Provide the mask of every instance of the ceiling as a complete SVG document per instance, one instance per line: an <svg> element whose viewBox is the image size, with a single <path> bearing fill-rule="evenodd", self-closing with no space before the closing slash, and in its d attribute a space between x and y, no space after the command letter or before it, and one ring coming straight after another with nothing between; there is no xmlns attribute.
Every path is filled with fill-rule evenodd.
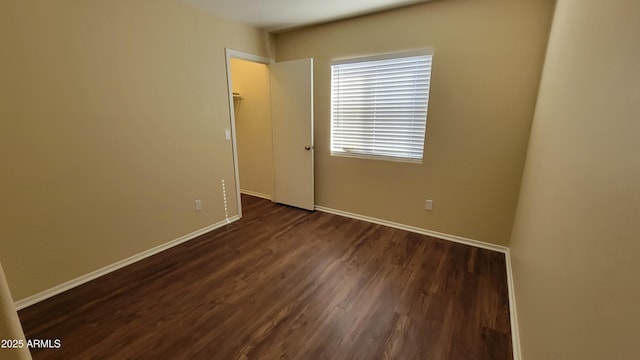
<svg viewBox="0 0 640 360"><path fill-rule="evenodd" d="M226 18L250 24L259 28L275 32L302 26L316 24L409 5L428 1L430 0L180 0L192 5Z"/></svg>

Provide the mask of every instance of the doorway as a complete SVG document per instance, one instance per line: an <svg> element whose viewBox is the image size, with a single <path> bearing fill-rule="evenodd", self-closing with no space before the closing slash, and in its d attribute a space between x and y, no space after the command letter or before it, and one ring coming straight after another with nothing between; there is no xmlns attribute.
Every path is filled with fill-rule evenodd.
<svg viewBox="0 0 640 360"><path fill-rule="evenodd" d="M238 155L238 167L241 193L272 200L274 187L273 168L270 84L269 83L269 70L266 64L233 58L230 63L232 78L233 107L235 118L236 139Z"/></svg>
<svg viewBox="0 0 640 360"><path fill-rule="evenodd" d="M249 98L246 93L243 95L239 88L238 91L234 90L234 77L232 71L232 64L236 61L241 61L250 64L263 65L265 66L274 62L275 60L231 49L225 49L227 72L227 86L229 93L229 102L230 106L229 111L231 118L231 135L233 150L233 161L236 191L236 199L238 206L238 216L242 217L242 203L240 195L242 187L240 181L240 164L238 154L238 127L236 115L236 110L240 111L249 106L247 102ZM271 119L271 110L269 106L269 128ZM271 137L271 128L267 136ZM273 173L271 173L271 180L273 183ZM274 153L269 148L269 154Z"/></svg>
<svg viewBox="0 0 640 360"><path fill-rule="evenodd" d="M314 210L314 160L313 131L313 59L296 60L276 63L270 59L229 49L226 49L226 58L235 177L236 192L239 216L242 216L241 192L250 195L266 198L273 201L310 210Z"/></svg>

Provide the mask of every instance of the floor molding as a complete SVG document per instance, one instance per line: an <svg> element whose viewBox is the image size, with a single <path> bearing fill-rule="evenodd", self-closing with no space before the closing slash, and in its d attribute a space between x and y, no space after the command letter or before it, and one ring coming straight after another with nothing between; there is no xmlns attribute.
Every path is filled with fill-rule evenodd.
<svg viewBox="0 0 640 360"><path fill-rule="evenodd" d="M272 200L272 196L270 195L260 193L247 190L240 189L240 193L265 199L270 200Z"/></svg>
<svg viewBox="0 0 640 360"><path fill-rule="evenodd" d="M320 211L378 224L446 240L467 245L494 251L500 252L505 254L510 315L513 356L514 360L522 360L517 318L512 270L510 254L509 248L504 246L489 243L481 241L425 229L403 224L357 214L316 205L315 209Z"/></svg>
<svg viewBox="0 0 640 360"><path fill-rule="evenodd" d="M506 262L507 280L507 284L509 300L510 319L511 327L512 346L513 356L514 360L522 360L520 338L518 324L516 305L514 285L514 281L511 261L510 250L505 253Z"/></svg>
<svg viewBox="0 0 640 360"><path fill-rule="evenodd" d="M144 251L132 256L74 279L18 301L15 304L17 310L20 310L78 286L122 268L173 247L193 239L201 235L240 219L237 215L195 231L165 243Z"/></svg>
<svg viewBox="0 0 640 360"><path fill-rule="evenodd" d="M434 231L371 217L316 205L316 210L378 224L442 239L481 248L505 253L512 338L512 344L514 360L522 360L514 290L514 282L509 248L476 240ZM210 231L217 229L229 223L239 220L237 215L226 220L221 221L145 251L69 281L29 297L20 300L15 303L16 309L20 310L61 293L107 274L195 238ZM241 189L241 193L271 200L270 196Z"/></svg>
<svg viewBox="0 0 640 360"><path fill-rule="evenodd" d="M484 249L505 253L509 252L507 247L490 243L434 231L417 227L394 222L357 214L316 205L315 209L320 211L365 221L403 230L434 237Z"/></svg>

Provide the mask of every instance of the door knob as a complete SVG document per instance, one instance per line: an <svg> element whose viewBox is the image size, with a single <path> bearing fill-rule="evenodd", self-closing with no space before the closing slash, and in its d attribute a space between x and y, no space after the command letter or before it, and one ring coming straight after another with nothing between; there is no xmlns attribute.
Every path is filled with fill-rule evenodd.
<svg viewBox="0 0 640 360"><path fill-rule="evenodd" d="M311 146L308 145L304 147L306 149L304 150L308 150L307 151L311 149Z"/></svg>

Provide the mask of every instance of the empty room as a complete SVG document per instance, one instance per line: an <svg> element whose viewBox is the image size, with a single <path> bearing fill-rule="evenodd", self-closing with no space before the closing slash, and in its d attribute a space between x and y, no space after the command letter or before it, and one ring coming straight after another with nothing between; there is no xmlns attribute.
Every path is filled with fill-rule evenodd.
<svg viewBox="0 0 640 360"><path fill-rule="evenodd" d="M640 2L629 0L377 0L373 1L219 0L2 0L0 8L0 359L527 359L640 359L640 261L640 140Z"/></svg>

